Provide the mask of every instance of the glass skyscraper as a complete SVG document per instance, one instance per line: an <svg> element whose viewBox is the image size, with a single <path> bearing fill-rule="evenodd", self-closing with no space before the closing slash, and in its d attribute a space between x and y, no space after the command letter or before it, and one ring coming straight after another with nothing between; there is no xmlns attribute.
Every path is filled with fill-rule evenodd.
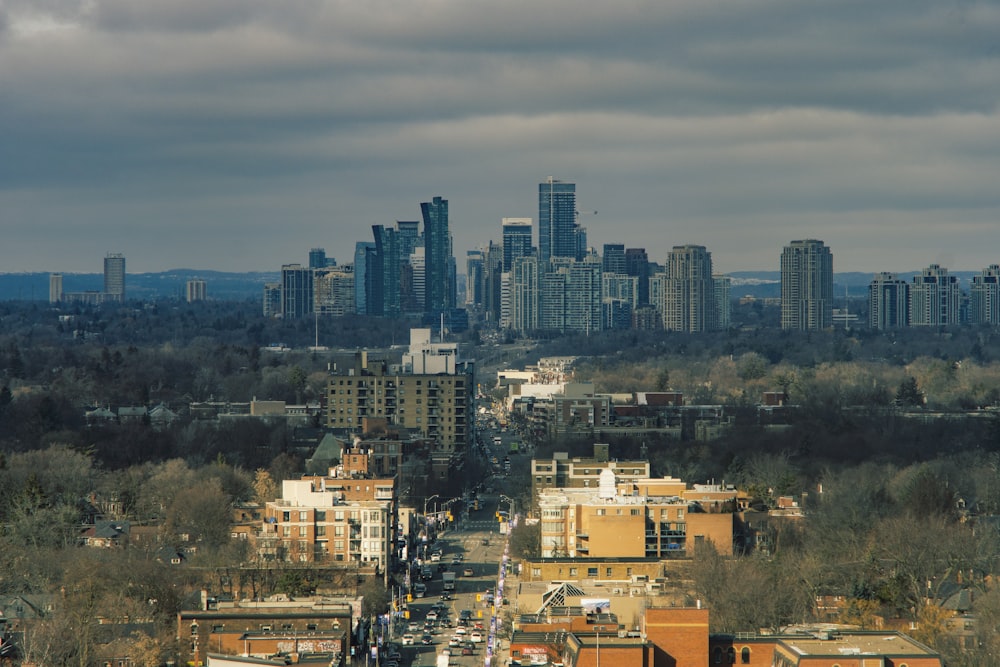
<svg viewBox="0 0 1000 667"><path fill-rule="evenodd" d="M452 256L452 242L449 228L448 201L439 197L434 197L431 202L421 203L424 226L425 268L425 299L424 304L425 312L438 313L455 307L455 283L454 260Z"/></svg>
<svg viewBox="0 0 1000 667"><path fill-rule="evenodd" d="M546 181L539 184L539 259L544 262L554 257L577 257L576 212L575 184L562 182L550 177Z"/></svg>

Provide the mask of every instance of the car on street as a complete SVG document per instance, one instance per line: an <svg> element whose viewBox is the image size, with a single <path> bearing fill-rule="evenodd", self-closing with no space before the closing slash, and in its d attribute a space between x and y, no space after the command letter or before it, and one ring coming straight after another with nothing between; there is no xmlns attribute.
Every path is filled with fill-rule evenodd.
<svg viewBox="0 0 1000 667"><path fill-rule="evenodd" d="M462 646L461 655L466 656L473 655L474 651L472 647L470 646Z"/></svg>
<svg viewBox="0 0 1000 667"><path fill-rule="evenodd" d="M402 645L408 645L413 646L415 638L413 634L407 633L402 636Z"/></svg>
<svg viewBox="0 0 1000 667"><path fill-rule="evenodd" d="M425 645L429 645L433 643L433 639L432 635L428 634L426 634L421 637L421 643Z"/></svg>
<svg viewBox="0 0 1000 667"><path fill-rule="evenodd" d="M473 642L478 643L483 641L483 635L480 631L474 630L470 635L470 640Z"/></svg>
<svg viewBox="0 0 1000 667"><path fill-rule="evenodd" d="M458 636L462 636L468 633L467 628L461 626L455 629L455 634Z"/></svg>
<svg viewBox="0 0 1000 667"><path fill-rule="evenodd" d="M451 637L448 643L449 647L458 647L461 643L461 639L457 637Z"/></svg>
<svg viewBox="0 0 1000 667"><path fill-rule="evenodd" d="M426 615L426 619L430 621L434 621L438 620L439 616L438 612L432 608Z"/></svg>
<svg viewBox="0 0 1000 667"><path fill-rule="evenodd" d="M465 610L461 610L460 615L460 619L465 620L470 620L473 616L473 611L466 609Z"/></svg>
<svg viewBox="0 0 1000 667"><path fill-rule="evenodd" d="M466 567L463 571L463 576L467 577L471 577L476 575L472 567Z"/></svg>

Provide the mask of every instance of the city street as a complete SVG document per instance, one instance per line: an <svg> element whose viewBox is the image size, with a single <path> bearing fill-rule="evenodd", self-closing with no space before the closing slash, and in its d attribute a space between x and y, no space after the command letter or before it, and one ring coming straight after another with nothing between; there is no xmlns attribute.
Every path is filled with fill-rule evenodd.
<svg viewBox="0 0 1000 667"><path fill-rule="evenodd" d="M461 646L451 647L450 664L468 667L483 664L486 652L486 636L489 630L493 605L486 600L495 590L499 566L504 548L505 536L499 534L496 521L493 517L494 503L483 505L492 508L474 513L464 525L448 531L433 544L442 550L440 564L446 564L448 571L456 573L456 586L450 600L442 601L443 581L437 563L433 563L434 576L427 584L426 596L409 602L409 619L400 619L394 629L393 642L399 646L403 665L414 667L431 667L437 664L437 657L457 632L464 632L466 638L471 638L477 623L482 625L482 641L474 642L472 655L462 655ZM443 605L444 613L439 612L440 619L427 626L427 617L436 605ZM459 629L460 617L467 611L470 617L467 627ZM414 645L402 645L402 636L408 633L414 636ZM420 642L429 626L432 644L425 645ZM461 557L461 563L452 563L456 557Z"/></svg>

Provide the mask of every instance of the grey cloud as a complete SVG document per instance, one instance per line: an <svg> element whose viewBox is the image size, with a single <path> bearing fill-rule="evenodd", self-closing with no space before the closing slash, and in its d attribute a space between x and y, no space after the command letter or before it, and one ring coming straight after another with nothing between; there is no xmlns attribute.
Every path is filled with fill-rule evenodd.
<svg viewBox="0 0 1000 667"><path fill-rule="evenodd" d="M704 242L729 268L771 268L782 243L793 237L830 233L842 248L857 234L862 248L905 229L927 248L960 240L945 229L980 230L1000 213L1000 201L991 182L1000 154L998 117L1000 9L992 2L914 0L803 2L784 0L700 0L603 3L453 0L256 2L252 1L7 0L0 16L0 125L6 156L0 163L0 222L37 229L80 229L86 220L113 237L140 225L162 231L198 218L206 240L187 252L218 258L235 229L261 235L260 249L245 243L240 261L257 268L294 260L295 249L324 244L322 236L367 240L371 223L418 217L417 202L439 193L451 199L458 254L497 235L500 216L535 215L534 183L549 174L578 180L581 206L602 211L586 223L593 244L623 237L661 257L674 242ZM194 264L161 252L148 261ZM3 248L0 265L28 255ZM267 230L281 220L283 235Z"/></svg>

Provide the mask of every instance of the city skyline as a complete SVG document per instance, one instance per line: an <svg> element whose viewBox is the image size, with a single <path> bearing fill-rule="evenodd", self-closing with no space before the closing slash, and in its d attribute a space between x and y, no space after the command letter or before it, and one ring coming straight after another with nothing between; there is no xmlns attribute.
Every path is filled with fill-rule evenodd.
<svg viewBox="0 0 1000 667"><path fill-rule="evenodd" d="M447 197L456 258L497 238L502 217L537 217L536 185L550 174L577 185L577 205L592 248L614 243L643 248L660 263L675 245L705 245L722 271L770 270L787 239L822 238L837 254L839 271L915 271L932 264L977 271L998 261L989 239L1000 223L1000 197L992 178L1000 158L1000 60L993 45L1000 26L1000 8L990 4L892 0L862 5L841 0L816 5L708 0L579 7L564 0L538 7L520 0L484 6L451 0L383 9L378 3L324 1L278 10L265 3L72 3L13 0L0 8L0 123L7 141L0 171L0 272L85 271L110 247L122 250L136 272L184 268L250 272L301 260L301 248L322 247L343 264L372 225L417 218L417 203L432 192Z"/></svg>

